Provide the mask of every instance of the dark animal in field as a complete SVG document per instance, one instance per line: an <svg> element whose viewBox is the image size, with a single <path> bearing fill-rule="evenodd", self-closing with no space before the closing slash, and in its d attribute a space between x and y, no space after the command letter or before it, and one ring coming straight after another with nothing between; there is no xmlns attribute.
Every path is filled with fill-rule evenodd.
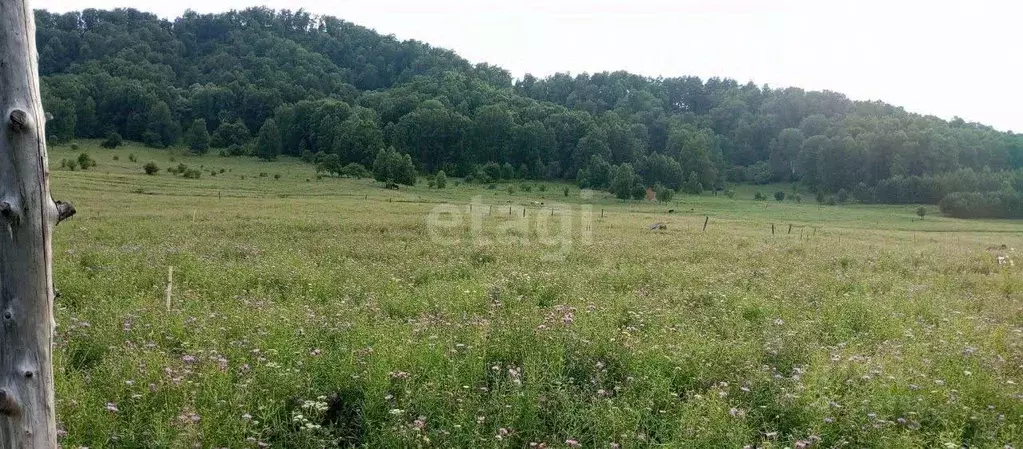
<svg viewBox="0 0 1023 449"><path fill-rule="evenodd" d="M673 209L671 209L669 210L668 211L669 214L674 214L675 212L675 210Z"/></svg>

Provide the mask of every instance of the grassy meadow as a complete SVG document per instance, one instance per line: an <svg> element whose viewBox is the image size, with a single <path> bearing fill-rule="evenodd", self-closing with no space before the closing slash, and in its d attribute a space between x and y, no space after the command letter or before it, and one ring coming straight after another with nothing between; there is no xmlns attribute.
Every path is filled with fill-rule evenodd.
<svg viewBox="0 0 1023 449"><path fill-rule="evenodd" d="M54 239L57 332L55 352L58 423L63 447L583 447L588 448L1023 447L1023 259L1010 264L1023 249L1023 222L944 219L933 206L921 221L914 206L818 206L806 191L801 204L770 198L775 190L791 191L791 186L738 187L736 197L679 195L669 204L616 200L604 193L584 194L572 185L534 182L480 186L416 187L390 191L370 180L316 178L312 165L293 160L272 162L125 146L111 151L89 141L79 143L99 165L86 171L60 169L60 160L78 157L67 145L49 149L53 197L73 202L79 214L58 226ZM204 169L200 179L184 179L165 170L179 164ZM166 308L167 271L174 269L171 307ZM162 170L155 176L144 175L142 165L153 160ZM771 199L752 201L757 188ZM658 221L668 229L647 230Z"/></svg>

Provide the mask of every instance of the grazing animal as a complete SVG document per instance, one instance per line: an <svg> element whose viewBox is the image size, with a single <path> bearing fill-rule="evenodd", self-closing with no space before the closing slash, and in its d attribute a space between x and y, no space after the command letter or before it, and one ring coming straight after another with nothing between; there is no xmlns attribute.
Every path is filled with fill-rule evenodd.
<svg viewBox="0 0 1023 449"><path fill-rule="evenodd" d="M675 210L673 209L671 209L667 212L670 214L676 213L675 212Z"/></svg>

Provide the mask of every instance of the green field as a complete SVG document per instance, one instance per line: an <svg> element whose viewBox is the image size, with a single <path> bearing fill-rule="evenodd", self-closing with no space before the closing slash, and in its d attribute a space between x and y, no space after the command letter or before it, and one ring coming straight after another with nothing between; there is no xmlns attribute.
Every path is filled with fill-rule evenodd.
<svg viewBox="0 0 1023 449"><path fill-rule="evenodd" d="M1009 263L1023 247L1023 222L943 219L933 207L922 221L913 206L818 206L805 191L803 203L752 200L754 187L737 187L737 197L680 195L670 204L615 200L601 191L589 196L566 184L527 182L530 190L460 185L438 190L421 185L394 191L370 180L317 179L312 166L295 160L272 162L126 147L106 151L92 142L79 142L99 164L86 172L57 168L79 154L66 146L50 148L53 196L74 203L79 214L59 226L54 238L54 279L58 290L55 382L62 447L542 447L916 447L1019 447L1023 440L1023 266ZM205 170L200 179L183 179L164 170L181 163ZM175 267L171 308L164 303L168 269ZM156 177L143 174L141 166L152 160L163 169ZM767 196L791 186L760 187ZM647 230L656 221L668 229Z"/></svg>

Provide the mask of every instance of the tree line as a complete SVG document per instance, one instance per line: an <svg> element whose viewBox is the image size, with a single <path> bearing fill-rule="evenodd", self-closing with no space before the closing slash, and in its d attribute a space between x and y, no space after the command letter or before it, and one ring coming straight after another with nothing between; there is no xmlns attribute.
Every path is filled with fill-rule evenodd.
<svg viewBox="0 0 1023 449"><path fill-rule="evenodd" d="M512 79L508 71L485 63L473 64L452 52L412 40L402 41L333 17L294 11L253 8L219 14L187 13L171 21L130 9L36 14L43 102L53 116L47 130L55 144L77 138L121 137L159 148L183 143L196 152L219 151L226 155L255 155L269 160L283 154L317 162L328 173L341 174L346 165L373 166L381 153L407 155L416 171L484 180L508 177L573 180L584 186L610 190L622 197L632 197L638 186L690 192L724 189L725 183L801 182L817 193L860 192L865 201L900 202L909 197L935 204L950 192L947 182L923 195L914 191L916 184L961 173L1009 172L1023 168L1023 136L974 123L920 115L880 102L852 101L840 93L764 86L722 78L653 78L618 72ZM493 165L513 170L493 176Z"/></svg>

